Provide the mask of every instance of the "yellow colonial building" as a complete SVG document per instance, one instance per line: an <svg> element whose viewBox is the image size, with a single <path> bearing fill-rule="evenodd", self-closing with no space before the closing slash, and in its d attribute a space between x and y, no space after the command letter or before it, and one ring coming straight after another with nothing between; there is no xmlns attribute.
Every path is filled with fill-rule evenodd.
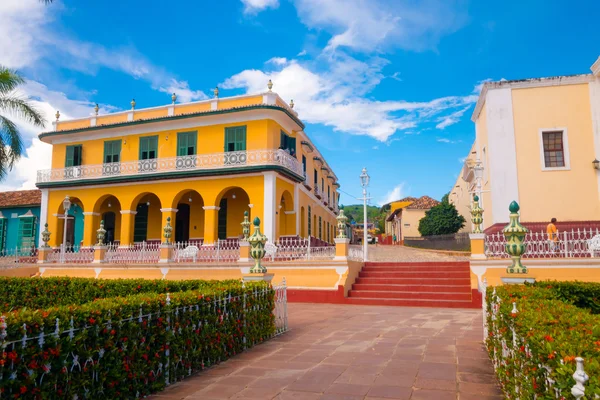
<svg viewBox="0 0 600 400"><path fill-rule="evenodd" d="M505 224L508 220L508 206L514 200L521 205L521 221L525 223L543 223L541 230L554 216L559 222L576 221L600 221L600 120L600 58L591 67L592 74L493 82L484 83L472 117L475 124L476 137L471 150L465 160L462 171L450 193L450 200L468 221L472 194L481 192L481 205L484 209L483 227L488 228L496 224Z"/></svg>
<svg viewBox="0 0 600 400"><path fill-rule="evenodd" d="M136 110L134 100L130 110L98 116L98 106L91 117L62 121L58 112L53 131L40 133L39 140L52 145L52 169L38 171L37 186L42 190L41 223L47 222L51 235L50 246L60 246L63 241L65 215L63 201L68 195L72 204L67 216L66 243L87 248L95 243L97 230L103 220L107 241L125 247L141 242L160 242L166 221L170 218L175 242L195 241L210 246L218 240L235 239L241 237L244 212L261 219L261 228L271 243L287 236L314 237L333 244L338 202L337 177L322 155L304 131L304 125L293 108L272 91L269 81L269 90L261 94L219 98L217 89L214 98L198 102L178 103L174 94L170 105Z"/></svg>

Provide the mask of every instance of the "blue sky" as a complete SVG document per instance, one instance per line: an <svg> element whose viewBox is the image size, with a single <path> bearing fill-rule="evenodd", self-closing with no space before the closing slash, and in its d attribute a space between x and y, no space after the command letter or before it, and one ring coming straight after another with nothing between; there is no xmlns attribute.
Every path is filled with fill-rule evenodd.
<svg viewBox="0 0 600 400"><path fill-rule="evenodd" d="M50 121L57 108L65 118L89 115L96 101L104 112L126 109L134 97L138 108L169 103L174 90L182 101L205 99L218 83L224 96L265 90L267 79L272 78L275 91L288 101L293 98L301 118L307 123L306 131L338 175L342 188L342 203L351 204L360 192L358 176L363 165L369 169L373 205L405 196L429 195L438 199L452 187L474 138L474 126L470 118L482 81L585 73L600 54L597 29L600 2L575 0L568 3L556 1L348 0L247 0L150 2L134 0L93 1L59 0L47 7L36 0L1 0L0 5L0 64L19 69L28 79L24 94L33 97ZM49 148L35 139L38 131L22 125L28 152L0 189L33 187L36 169L49 167Z"/></svg>

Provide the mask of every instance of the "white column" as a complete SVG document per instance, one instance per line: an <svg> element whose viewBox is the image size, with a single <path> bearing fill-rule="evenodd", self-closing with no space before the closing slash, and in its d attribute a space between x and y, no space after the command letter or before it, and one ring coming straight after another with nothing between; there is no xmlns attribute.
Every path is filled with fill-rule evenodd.
<svg viewBox="0 0 600 400"><path fill-rule="evenodd" d="M593 81L589 83L590 100L592 123L593 136L594 142L595 158L600 160L600 76ZM596 170L597 183L600 197L600 170Z"/></svg>
<svg viewBox="0 0 600 400"><path fill-rule="evenodd" d="M41 195L40 218L40 225L38 229L38 245L41 245L43 243L42 238L42 233L44 230L44 226L48 221L48 189L41 189Z"/></svg>
<svg viewBox="0 0 600 400"><path fill-rule="evenodd" d="M275 172L269 171L264 174L264 210L263 221L264 233L270 242L275 241L275 214L277 205L276 202L276 176Z"/></svg>
<svg viewBox="0 0 600 400"><path fill-rule="evenodd" d="M300 219L301 215L300 210L300 203L299 199L300 195L299 196L300 190L300 185L299 183L295 183L294 188L294 210L296 214L296 235L299 236L300 234L300 226L301 222Z"/></svg>
<svg viewBox="0 0 600 400"><path fill-rule="evenodd" d="M499 89L488 90L486 99L488 150L490 189L493 196L492 209L493 223L506 222L506 211L513 200L519 202L518 178L517 169L515 136L511 88Z"/></svg>

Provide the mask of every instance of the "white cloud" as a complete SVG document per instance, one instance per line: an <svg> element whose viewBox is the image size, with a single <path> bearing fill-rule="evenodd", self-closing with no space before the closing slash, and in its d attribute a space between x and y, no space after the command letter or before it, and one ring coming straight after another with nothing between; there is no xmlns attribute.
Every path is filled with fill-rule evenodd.
<svg viewBox="0 0 600 400"><path fill-rule="evenodd" d="M446 143L453 143L452 141L446 138L437 138L437 142Z"/></svg>
<svg viewBox="0 0 600 400"><path fill-rule="evenodd" d="M463 108L448 115L440 117L436 120L438 123L435 128L442 130L449 126L453 125L459 122L466 111L470 109L471 105L469 105Z"/></svg>
<svg viewBox="0 0 600 400"><path fill-rule="evenodd" d="M405 184L404 182L399 184L386 193L386 194L378 203L379 207L389 203L403 198L406 197L405 189L406 183Z"/></svg>
<svg viewBox="0 0 600 400"><path fill-rule="evenodd" d="M406 0L293 0L302 22L309 28L325 30L332 35L327 46L329 50L345 47L368 52L383 48L398 47L411 50L420 50L435 47L442 36L456 31L466 23L467 19L466 5L462 2L439 0L410 1Z"/></svg>
<svg viewBox="0 0 600 400"><path fill-rule="evenodd" d="M272 58L266 62L266 64L283 65L287 64L288 62L288 60L284 57L274 57Z"/></svg>
<svg viewBox="0 0 600 400"><path fill-rule="evenodd" d="M297 57L301 57L307 55L307 51L305 49L303 50L297 54Z"/></svg>
<svg viewBox="0 0 600 400"><path fill-rule="evenodd" d="M30 146L25 149L25 153L15 165L12 171L7 174L6 180L0 182L0 191L34 189L36 188L37 170L50 168L52 155L52 146L41 142L37 137L31 142Z"/></svg>
<svg viewBox="0 0 600 400"><path fill-rule="evenodd" d="M268 8L277 8L279 5L279 0L241 0L244 5L244 12L248 14L255 14Z"/></svg>
<svg viewBox="0 0 600 400"><path fill-rule="evenodd" d="M190 89L187 81L177 81L176 79L172 79L169 85L165 87L160 87L159 91L170 94L175 93L177 96L177 101L182 102L189 102L191 101L208 99L208 97L203 91L197 90L195 91Z"/></svg>
<svg viewBox="0 0 600 400"><path fill-rule="evenodd" d="M425 102L389 101L376 101L365 96L379 84L384 77L380 70L387 64L386 60L376 57L363 62L344 54L330 54L326 60L326 69L320 72L314 72L314 64L290 60L287 64L273 70L245 70L229 78L221 85L224 89L243 88L249 93L258 93L266 91L266 82L270 79L274 82L274 90L287 100L293 99L301 118L310 123L318 123L333 127L335 130L357 135L368 135L380 141L391 143L390 138L395 132L415 128L425 123L437 122L438 118L457 109L467 109L478 97L474 95L444 97ZM459 118L458 113L451 118Z"/></svg>

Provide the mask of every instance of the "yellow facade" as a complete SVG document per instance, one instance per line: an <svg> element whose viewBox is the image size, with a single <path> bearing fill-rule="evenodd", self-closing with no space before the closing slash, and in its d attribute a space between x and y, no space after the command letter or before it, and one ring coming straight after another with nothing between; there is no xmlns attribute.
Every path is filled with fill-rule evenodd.
<svg viewBox="0 0 600 400"><path fill-rule="evenodd" d="M600 221L600 171L593 166L593 161L600 158L600 72L592 67L592 74L510 81L488 82L483 87L472 118L475 124L476 137L471 151L465 162L450 199L465 218L470 221L469 205L479 183L481 187L480 196L483 213L483 228L508 222L508 206L513 199L521 205L521 221L526 222L544 222L556 217L560 221ZM480 182L474 177L473 169L478 159L484 169ZM544 138L553 133L560 139L559 144L544 144ZM550 161L557 153L559 158L557 164Z"/></svg>
<svg viewBox="0 0 600 400"><path fill-rule="evenodd" d="M284 236L308 236L308 207L312 218L321 219L321 239L333 243L338 199L335 175L303 131L304 127L294 112L275 93L269 92L262 95L244 96L137 110L56 123L56 131L40 134L41 140L53 145L52 171L41 171L46 178L37 182L42 192L42 219L46 219L51 236L50 246L59 246L63 241L63 201L67 195L84 216L75 215L73 224L67 227L67 236L72 238L74 245L90 246L95 243L100 221L104 221L108 241L128 246L140 241L163 242L163 231L169 217L175 241L203 240L204 245L211 245L219 239L238 239L242 234L241 224L245 210L249 212L250 218L260 217L262 230L273 242ZM195 139L193 155L178 156L181 146L178 139L187 132L193 132ZM106 141L120 141L118 161L106 165ZM142 140L155 141L153 157L140 161ZM81 146L80 164L67 164L67 159L73 159L73 146ZM315 197L313 177L317 169L317 182L324 195L321 199ZM235 143L228 141L226 132L243 131L243 139L238 135ZM311 184L304 184L303 158ZM319 238L319 230L313 223L310 235ZM288 143L284 146L284 135L287 142L296 141L295 149ZM317 165L314 156L324 161Z"/></svg>

